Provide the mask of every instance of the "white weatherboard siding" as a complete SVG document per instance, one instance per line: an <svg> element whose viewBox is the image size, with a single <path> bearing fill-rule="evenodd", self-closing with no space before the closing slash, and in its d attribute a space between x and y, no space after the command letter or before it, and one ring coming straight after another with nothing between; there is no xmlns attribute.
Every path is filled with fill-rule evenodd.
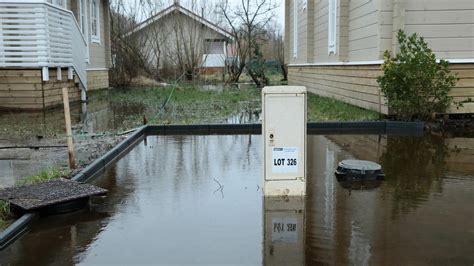
<svg viewBox="0 0 474 266"><path fill-rule="evenodd" d="M396 34L400 28L408 34L417 33L425 39L436 54L438 58L447 59L451 62L450 69L461 78L450 94L457 101L464 101L470 98L474 100L474 0L337 0L336 54L328 54L329 34L329 4L331 0L315 0L307 2L307 10L314 10L311 24L304 12L298 10L298 31L303 31L307 34L298 33L298 59L293 58L293 43L289 41L285 43L286 58L289 66L289 85L304 85L308 87L308 91L329 97L333 97L352 104L384 113L388 113L387 105L376 81L376 77L382 74L380 66L383 62L383 51L388 50L396 53L398 48ZM286 0L286 28L285 36L294 36L293 0ZM474 103L465 103L463 108L449 110L453 113L474 113ZM313 53L308 53L300 57L301 52L312 49ZM308 38L310 31L314 33Z"/></svg>
<svg viewBox="0 0 474 266"><path fill-rule="evenodd" d="M72 12L54 5L44 2L27 1L15 3L0 0L0 41L2 53L0 55L0 68L39 68L43 69L43 81L48 81L49 77L48 68L73 68L83 86L87 86L86 64L87 52L87 43L83 36Z"/></svg>
<svg viewBox="0 0 474 266"><path fill-rule="evenodd" d="M378 7L375 0L351 0L349 7L348 34L348 61L374 60L378 59L378 34L379 30L378 13Z"/></svg>
<svg viewBox="0 0 474 266"><path fill-rule="evenodd" d="M404 28L407 33L413 33L415 32L424 37L439 58L447 58L451 59L464 58L474 58L474 0L454 1L446 1L434 0L432 1L407 1L405 4L405 19Z"/></svg>

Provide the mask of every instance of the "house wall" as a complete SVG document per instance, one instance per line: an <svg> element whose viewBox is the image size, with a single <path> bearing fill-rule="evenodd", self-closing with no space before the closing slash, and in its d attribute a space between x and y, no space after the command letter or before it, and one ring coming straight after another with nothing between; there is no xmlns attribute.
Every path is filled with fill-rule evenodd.
<svg viewBox="0 0 474 266"><path fill-rule="evenodd" d="M349 5L348 32L348 61L375 60L379 57L378 49L379 29L380 26L378 16L379 12L377 0L350 0Z"/></svg>
<svg viewBox="0 0 474 266"><path fill-rule="evenodd" d="M385 50L397 51L398 47L396 36L399 29L403 29L409 34L416 32L425 38L439 58L452 59L468 59L466 63L452 63L449 68L461 78L456 87L452 89L451 94L455 101L466 101L470 98L474 100L474 1L467 0L445 1L438 0L434 1L422 0L413 1L401 0L338 0L337 22L337 55L328 55L328 0L308 0L308 5L314 6L314 59L301 57L292 58L293 19L292 15L293 0L287 0L285 5L286 9L286 36L290 36L286 42L286 57L289 63L289 85L306 85L309 91L324 96L333 97L358 106L387 114L389 112L383 96L379 97L380 90L375 78L383 73L379 67ZM450 113L474 113L474 103L464 103L464 107L459 109L451 108ZM299 47L298 55L306 47ZM299 40L306 37L299 35ZM299 17L305 17L302 12ZM305 44L304 40L299 42ZM305 28L302 24L300 28Z"/></svg>
<svg viewBox="0 0 474 266"><path fill-rule="evenodd" d="M88 70L87 73L87 77L88 89L89 91L94 90L108 88L109 86L109 71L107 70Z"/></svg>
<svg viewBox="0 0 474 266"><path fill-rule="evenodd" d="M93 42L89 33L89 38L90 48L89 46L90 62L87 68L109 68L111 64L110 47L110 21L109 16L108 1L101 0L100 11L100 43ZM89 22L90 24L90 17Z"/></svg>
<svg viewBox="0 0 474 266"><path fill-rule="evenodd" d="M367 65L365 66L323 66L289 67L289 84L306 86L309 92L323 96L333 98L347 102L353 105L383 113L388 114L386 102L383 96L381 96L379 87L376 81L376 77L382 74L380 65Z"/></svg>
<svg viewBox="0 0 474 266"><path fill-rule="evenodd" d="M84 0L86 3L86 14L88 26L87 32L88 34L87 38L89 46L89 63L87 67L88 90L92 90L104 88L108 88L109 84L108 79L109 79L108 70L111 66L111 54L110 29L109 0L100 0L100 14L99 18L100 26L100 42L93 42L91 37L90 20L90 0ZM79 0L68 1L70 9L76 17L76 19L79 23L78 15L79 17Z"/></svg>
<svg viewBox="0 0 474 266"><path fill-rule="evenodd" d="M408 1L404 2L405 18L404 29L408 34L417 33L425 38L429 45L437 55L440 58L458 59L459 58L474 58L474 1L470 0L444 1L425 1Z"/></svg>
<svg viewBox="0 0 474 266"><path fill-rule="evenodd" d="M16 109L39 110L62 105L62 88L66 86L69 90L69 97L71 102L80 100L80 91L77 84L72 80L67 80L67 70L65 67L62 71L62 80L57 80L57 74L56 69L50 69L49 74L49 81L42 81L42 70L29 69L0 69L0 108L5 109Z"/></svg>
<svg viewBox="0 0 474 266"><path fill-rule="evenodd" d="M132 40L137 42L138 47L143 47L143 52L146 54L150 64L155 67L162 68L168 66L174 67L178 65L180 56L186 58L183 51L187 49L187 54L191 54L190 43L194 41L193 48L194 58L201 64L205 50L204 47L204 41L207 39L225 39L225 37L211 29L203 26L194 20L180 13L173 13L166 16L142 29L132 36ZM222 54L224 54L224 50L222 47Z"/></svg>
<svg viewBox="0 0 474 266"><path fill-rule="evenodd" d="M337 51L335 56L334 54L330 55L328 53L328 20L329 6L327 0L323 0L321 1L310 1L310 4L315 5L314 23L314 52L314 62L334 62L338 61L338 56L339 52Z"/></svg>

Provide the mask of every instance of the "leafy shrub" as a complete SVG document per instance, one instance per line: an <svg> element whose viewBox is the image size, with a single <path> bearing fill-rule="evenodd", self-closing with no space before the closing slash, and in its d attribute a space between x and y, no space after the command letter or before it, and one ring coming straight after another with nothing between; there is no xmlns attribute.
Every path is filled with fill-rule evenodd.
<svg viewBox="0 0 474 266"><path fill-rule="evenodd" d="M398 42L400 46L400 50L394 58L389 51L385 51L383 68L384 74L376 79L388 100L389 107L401 120L425 119L429 118L433 113L444 113L451 104L458 105L448 93L455 86L458 78L448 70L449 62L445 60L441 60L437 64L436 57L423 38L415 34L408 36L400 29L397 36Z"/></svg>

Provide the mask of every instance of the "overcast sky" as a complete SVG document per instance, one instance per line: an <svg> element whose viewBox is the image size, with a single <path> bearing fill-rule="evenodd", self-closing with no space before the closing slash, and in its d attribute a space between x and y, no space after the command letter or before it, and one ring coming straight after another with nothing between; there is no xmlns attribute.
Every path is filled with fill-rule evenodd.
<svg viewBox="0 0 474 266"><path fill-rule="evenodd" d="M275 11L275 19L279 24L282 30L283 30L284 26L284 4L285 0L275 0L279 3L279 7ZM205 1L206 4L211 3L211 2L215 4L223 0L180 0L181 4L185 7L187 5L188 1L193 1L194 3L198 3L201 1ZM170 5L175 1L173 0L155 0L158 2L164 3L164 8L168 7ZM130 5L131 6L137 6L132 3L138 3L138 1L136 0L126 0ZM229 0L230 3L234 3L237 4L241 1L239 0ZM212 20L212 18L209 19ZM142 18L145 19L147 18Z"/></svg>

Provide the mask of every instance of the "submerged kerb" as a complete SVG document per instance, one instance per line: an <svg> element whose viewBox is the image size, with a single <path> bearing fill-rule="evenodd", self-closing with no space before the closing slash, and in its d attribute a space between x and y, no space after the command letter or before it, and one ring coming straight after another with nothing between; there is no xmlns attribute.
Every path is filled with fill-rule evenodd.
<svg viewBox="0 0 474 266"><path fill-rule="evenodd" d="M97 159L71 179L80 182L88 182L105 172L108 167L122 157L144 138L146 135L261 135L261 124L210 124L208 125L146 125L135 130L132 134L109 151L104 155ZM377 122L333 122L307 123L307 134L312 135L324 135L347 134L356 135L365 134L388 135L417 136L423 136L424 123L420 122L375 121ZM0 251L6 248L26 232L39 215L38 211L25 214L0 233Z"/></svg>

